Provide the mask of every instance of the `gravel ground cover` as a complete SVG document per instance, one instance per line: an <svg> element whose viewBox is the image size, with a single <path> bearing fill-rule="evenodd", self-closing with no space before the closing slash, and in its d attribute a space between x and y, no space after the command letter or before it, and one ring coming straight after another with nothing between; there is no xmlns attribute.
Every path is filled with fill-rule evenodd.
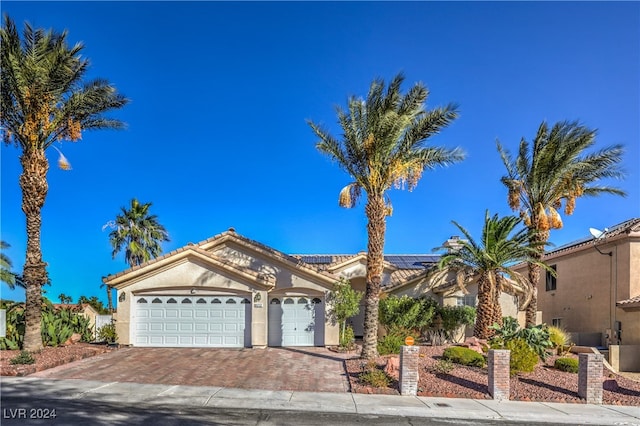
<svg viewBox="0 0 640 426"><path fill-rule="evenodd" d="M447 374L434 373L433 368L442 356L445 346L421 346L420 351L420 358L418 396L484 399L490 399L487 385L488 381L487 369L461 366L454 363L455 368ZM510 400L550 402L586 403L578 395L578 375L557 370L552 367L557 356L547 358L545 363L540 362L533 372L520 374L511 378ZM614 405L640 406L640 382L632 380L610 372L604 369L603 376L603 403ZM373 388L362 383L357 379L364 366L360 359L345 360L345 363L353 393L365 393L398 394L398 371L390 373L393 380L388 388ZM379 357L376 361L379 366L385 366L389 357Z"/></svg>
<svg viewBox="0 0 640 426"><path fill-rule="evenodd" d="M0 376L25 376L37 372L82 359L108 352L114 349L104 345L100 345L84 343L76 343L67 346L53 347L46 347L39 352L32 354L35 360L35 364L15 365L11 364L10 360L20 354L20 350L4 350L0 351Z"/></svg>

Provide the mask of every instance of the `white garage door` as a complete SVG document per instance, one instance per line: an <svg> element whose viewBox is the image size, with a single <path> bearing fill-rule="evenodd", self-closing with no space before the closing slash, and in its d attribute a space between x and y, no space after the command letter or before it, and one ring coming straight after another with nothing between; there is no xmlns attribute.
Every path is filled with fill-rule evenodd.
<svg viewBox="0 0 640 426"><path fill-rule="evenodd" d="M250 331L251 317L251 302L246 298L234 296L142 296L134 298L135 312L134 324L135 330L135 346L166 347L239 347L250 346L251 342Z"/></svg>
<svg viewBox="0 0 640 426"><path fill-rule="evenodd" d="M324 345L324 305L320 298L298 297L271 298L269 305L269 346L319 346Z"/></svg>

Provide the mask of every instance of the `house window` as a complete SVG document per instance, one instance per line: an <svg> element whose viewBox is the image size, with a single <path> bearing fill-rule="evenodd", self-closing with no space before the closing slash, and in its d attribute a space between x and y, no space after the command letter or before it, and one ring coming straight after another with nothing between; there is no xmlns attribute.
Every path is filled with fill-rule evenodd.
<svg viewBox="0 0 640 426"><path fill-rule="evenodd" d="M552 274L551 271L546 271L546 291L551 291L556 290L557 284L557 277ZM550 268L555 272L557 272L557 266L555 265L551 265Z"/></svg>
<svg viewBox="0 0 640 426"><path fill-rule="evenodd" d="M557 327L562 327L562 318L553 318L552 321L552 326Z"/></svg>
<svg viewBox="0 0 640 426"><path fill-rule="evenodd" d="M456 303L457 306L466 306L475 307L476 305L476 296L474 295L465 295L465 296L457 298Z"/></svg>

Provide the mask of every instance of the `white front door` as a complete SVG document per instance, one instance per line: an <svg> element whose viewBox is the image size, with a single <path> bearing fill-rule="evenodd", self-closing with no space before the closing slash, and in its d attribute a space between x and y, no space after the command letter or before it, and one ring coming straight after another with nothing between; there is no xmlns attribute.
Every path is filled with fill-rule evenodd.
<svg viewBox="0 0 640 426"><path fill-rule="evenodd" d="M134 345L156 347L239 347L250 346L251 303L247 298L235 296L140 296L134 298Z"/></svg>
<svg viewBox="0 0 640 426"><path fill-rule="evenodd" d="M271 299L269 305L269 346L320 346L324 344L324 305L320 298L300 297L286 297Z"/></svg>

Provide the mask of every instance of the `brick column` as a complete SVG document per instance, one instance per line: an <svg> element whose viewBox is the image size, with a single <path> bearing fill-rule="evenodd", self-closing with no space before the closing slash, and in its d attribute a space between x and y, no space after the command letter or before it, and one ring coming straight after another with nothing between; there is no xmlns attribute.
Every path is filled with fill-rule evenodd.
<svg viewBox="0 0 640 426"><path fill-rule="evenodd" d="M603 355L592 353L579 353L579 360L578 385L578 395L582 398L586 399L586 402L590 404L602 404L603 388Z"/></svg>
<svg viewBox="0 0 640 426"><path fill-rule="evenodd" d="M404 396L413 396L417 395L418 381L419 351L419 347L413 346L402 346L400 354L399 379L400 393Z"/></svg>
<svg viewBox="0 0 640 426"><path fill-rule="evenodd" d="M488 390L494 400L509 400L510 396L510 350L492 350L494 349L488 351Z"/></svg>

